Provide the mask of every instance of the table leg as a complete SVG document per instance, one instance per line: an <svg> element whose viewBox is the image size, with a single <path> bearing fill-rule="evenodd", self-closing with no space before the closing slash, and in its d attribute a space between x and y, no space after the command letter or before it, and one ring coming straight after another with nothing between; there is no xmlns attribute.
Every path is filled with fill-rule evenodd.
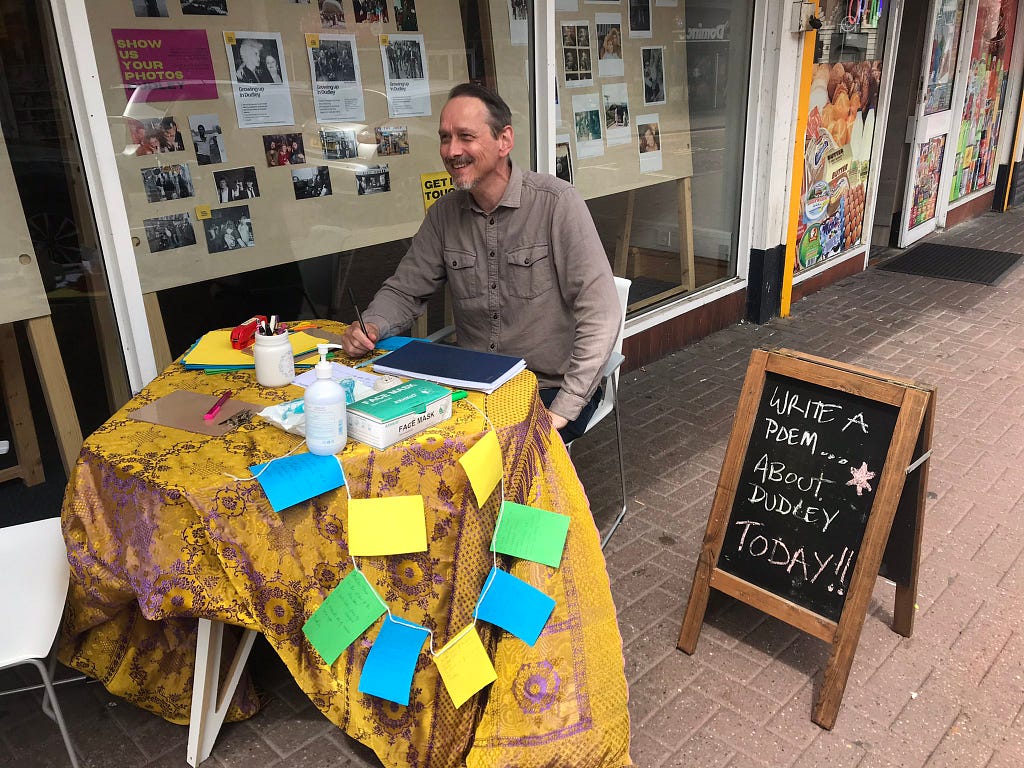
<svg viewBox="0 0 1024 768"><path fill-rule="evenodd" d="M223 722L256 636L256 630L245 629L229 668L223 687L219 692L220 661L223 644L223 634L225 626L222 622L205 619L199 619L191 712L187 748L187 763L194 768L210 756L213 746Z"/></svg>

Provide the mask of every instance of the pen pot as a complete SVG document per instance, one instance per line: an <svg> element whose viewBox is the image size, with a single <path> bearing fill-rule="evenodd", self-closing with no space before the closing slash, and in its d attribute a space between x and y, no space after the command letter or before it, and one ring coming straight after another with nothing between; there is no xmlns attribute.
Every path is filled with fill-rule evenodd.
<svg viewBox="0 0 1024 768"><path fill-rule="evenodd" d="M256 379L259 384L266 387L278 387L290 384L295 376L293 351L290 343L288 330L274 335L264 335L259 333L255 335L254 355Z"/></svg>

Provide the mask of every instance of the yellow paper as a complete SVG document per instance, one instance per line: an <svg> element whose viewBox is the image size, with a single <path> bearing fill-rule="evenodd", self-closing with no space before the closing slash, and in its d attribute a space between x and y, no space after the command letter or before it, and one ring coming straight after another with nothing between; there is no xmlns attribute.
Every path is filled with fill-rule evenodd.
<svg viewBox="0 0 1024 768"><path fill-rule="evenodd" d="M457 709L474 694L496 680L496 673L489 657L474 626L470 626L454 638L439 651L434 659L442 679Z"/></svg>
<svg viewBox="0 0 1024 768"><path fill-rule="evenodd" d="M483 506L489 496L502 477L503 469L503 462L500 446L496 435L493 431L489 431L471 448L459 459L459 463L463 466L475 494L479 506Z"/></svg>
<svg viewBox="0 0 1024 768"><path fill-rule="evenodd" d="M237 350L232 348L230 340L230 330L216 330L204 334L197 344L185 357L184 362L190 365L209 366L252 366L254 361L251 350ZM303 332L289 333L289 339L295 355L305 354L316 347L319 340Z"/></svg>
<svg viewBox="0 0 1024 768"><path fill-rule="evenodd" d="M427 551L426 525L423 497L416 495L369 499L351 499L348 507L349 539L349 552L356 556L374 556Z"/></svg>

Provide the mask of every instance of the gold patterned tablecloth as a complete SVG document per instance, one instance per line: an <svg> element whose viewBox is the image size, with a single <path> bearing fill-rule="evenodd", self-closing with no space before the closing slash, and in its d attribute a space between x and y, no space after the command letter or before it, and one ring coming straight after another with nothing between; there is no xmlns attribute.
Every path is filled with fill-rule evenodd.
<svg viewBox="0 0 1024 768"><path fill-rule="evenodd" d="M235 399L268 405L302 396L300 388L265 389L256 384L252 370L210 376L175 363L86 440L66 492L62 516L71 569L71 583L59 647L62 661L103 682L110 691L177 724L189 720L198 617L260 631L313 702L333 722L373 750L388 767L628 767L629 726L621 641L596 529L573 466L537 395L536 379L526 371L489 396L471 392L469 399L492 421L504 454L504 498L571 516L568 538L560 569L502 556L499 565L556 599L556 609L534 647L483 622L477 624L499 679L456 710L428 653L420 654L408 707L357 692L358 678L379 621L328 667L301 633L303 623L352 567L346 544L347 493L343 487L276 514L256 481L237 482L226 476L249 477L247 467L288 453L300 440L258 418L218 439L131 419L128 413L177 389L214 394L230 388ZM459 401L449 421L381 452L351 440L340 456L353 498L421 494L426 505L428 552L358 560L361 568L394 613L431 629L438 649L468 623L492 562L489 545L499 505L499 490L479 509L458 459L489 429L478 409ZM258 710L258 700L247 677L236 693L228 719L248 718ZM322 322L331 331L344 326Z"/></svg>

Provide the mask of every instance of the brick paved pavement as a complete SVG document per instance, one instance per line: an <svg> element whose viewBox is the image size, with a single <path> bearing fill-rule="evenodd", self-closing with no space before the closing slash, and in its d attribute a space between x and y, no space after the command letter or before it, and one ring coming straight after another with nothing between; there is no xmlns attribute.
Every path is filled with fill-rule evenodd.
<svg viewBox="0 0 1024 768"><path fill-rule="evenodd" d="M1020 523L1024 401L1024 266L993 287L868 270L796 303L791 317L761 326L738 324L624 378L621 392L632 511L607 551L630 685L634 759L638 768L783 766L1008 768L1024 765L1024 531ZM814 693L828 654L824 644L726 598L713 599L695 656L687 656L674 648L749 352L760 345L783 346L935 384L939 391L916 626L912 639L902 638L889 630L894 589L878 581L836 726L828 733L809 721ZM259 666L269 704L255 719L226 727L207 766L379 766L374 757L324 720L266 651ZM71 684L60 692L86 765L96 768L159 768L184 765L185 731L108 696L99 685ZM57 729L38 713L28 694L0 699L0 765L32 767L66 765ZM607 524L613 512L617 481L610 423L580 442L573 454L599 523ZM1024 211L981 217L931 239L1024 253Z"/></svg>

